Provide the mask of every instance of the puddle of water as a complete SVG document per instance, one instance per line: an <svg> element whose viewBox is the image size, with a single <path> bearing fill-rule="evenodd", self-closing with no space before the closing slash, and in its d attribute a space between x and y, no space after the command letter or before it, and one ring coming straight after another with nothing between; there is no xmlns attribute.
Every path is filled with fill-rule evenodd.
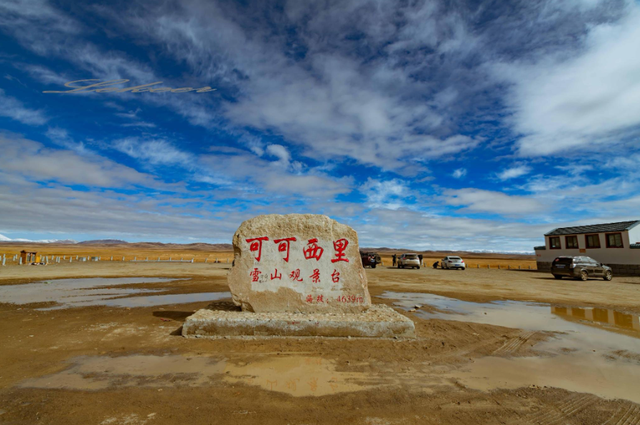
<svg viewBox="0 0 640 425"><path fill-rule="evenodd" d="M254 363L244 364L227 364L225 371L230 373L224 379L229 382L240 382L252 385L257 385L267 390L281 392L297 396L320 396L343 392L350 392L363 390L371 387L375 384L368 385L364 383L366 377L365 373L347 372L336 372L335 362L317 357L280 356L268 358Z"/></svg>
<svg viewBox="0 0 640 425"><path fill-rule="evenodd" d="M121 387L140 386L147 386L152 387L167 386L171 383L189 386L203 385L209 381L210 376L223 373L225 365L210 358L199 357L136 355L132 356L112 357L103 356L89 357L84 356L73 359L71 367L61 372L55 374L27 380L21 383L21 387L78 390L100 390L115 386Z"/></svg>
<svg viewBox="0 0 640 425"><path fill-rule="evenodd" d="M640 403L640 390L637 384L640 380L640 328L638 316L600 308L568 308L552 307L548 304L507 301L488 303L475 303L429 294L384 292L381 297L396 300L395 305L406 310L413 309L417 304L434 307L435 311L424 311L420 309L415 312L419 317L427 319L431 318L488 324L533 331L552 331L561 333L535 346L544 356L536 357L517 357L507 358L492 356L485 357L447 375L473 389L488 390L500 388L515 388L532 385L558 387L573 391L586 392L607 398L621 398Z"/></svg>
<svg viewBox="0 0 640 425"><path fill-rule="evenodd" d="M211 292L207 293L174 294L168 295L158 295L139 297L132 297L90 301L76 304L80 307L92 305L103 305L115 307L145 307L165 305L176 304L181 304L204 301L213 301L232 297L230 292Z"/></svg>
<svg viewBox="0 0 640 425"><path fill-rule="evenodd" d="M166 356L132 355L133 356L114 357L100 356L75 358L69 368L56 374L31 379L21 382L20 387L77 390L102 390L114 387L145 386L152 387L181 386L202 386L210 384L216 380L232 384L245 384L260 387L267 390L286 393L295 396L319 396L342 392L358 391L372 387L375 384L366 384L367 379L365 373L347 372L337 372L335 362L315 357L293 356L267 356L256 361L241 361L237 359L233 362L206 357L173 355Z"/></svg>
<svg viewBox="0 0 640 425"><path fill-rule="evenodd" d="M526 357L514 358L484 357L459 370L448 373L447 376L460 382L467 387L484 391L499 389L513 389L531 385L561 388L571 391L594 394L600 397L612 399L626 399L640 404L640 391L638 384L640 377L640 364L609 360L599 354L579 353L581 354L564 354L551 357Z"/></svg>
<svg viewBox="0 0 640 425"><path fill-rule="evenodd" d="M130 295L153 294L165 291L161 289L123 288L111 287L131 284L171 282L177 279L157 278L85 278L81 279L61 279L17 285L6 285L0 286L0 303L22 304L55 302L57 305L40 309L45 310L102 305L116 307L141 307L196 302L200 301L217 300L231 296L229 292L219 293L205 293L166 295L147 295L139 297L122 298Z"/></svg>

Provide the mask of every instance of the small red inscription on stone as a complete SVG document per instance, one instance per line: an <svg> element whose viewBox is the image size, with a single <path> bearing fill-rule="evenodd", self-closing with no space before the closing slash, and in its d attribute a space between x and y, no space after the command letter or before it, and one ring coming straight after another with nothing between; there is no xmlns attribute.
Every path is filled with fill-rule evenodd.
<svg viewBox="0 0 640 425"><path fill-rule="evenodd" d="M282 273L278 273L277 269L275 269L275 273L270 275L271 280L273 280L277 279L281 280L282 276Z"/></svg>
<svg viewBox="0 0 640 425"><path fill-rule="evenodd" d="M290 273L290 279L292 279L294 281L303 281L303 280L300 276L300 269L296 269Z"/></svg>
<svg viewBox="0 0 640 425"><path fill-rule="evenodd" d="M250 272L250 276L252 277L252 282L257 282L259 279L260 274L262 273L258 268L254 268L254 270Z"/></svg>
<svg viewBox="0 0 640 425"><path fill-rule="evenodd" d="M340 274L335 268L331 276L334 283L338 283L340 279Z"/></svg>
<svg viewBox="0 0 640 425"><path fill-rule="evenodd" d="M314 269L314 271L312 275L309 277L311 278L313 283L319 283L320 279L320 273L319 269Z"/></svg>

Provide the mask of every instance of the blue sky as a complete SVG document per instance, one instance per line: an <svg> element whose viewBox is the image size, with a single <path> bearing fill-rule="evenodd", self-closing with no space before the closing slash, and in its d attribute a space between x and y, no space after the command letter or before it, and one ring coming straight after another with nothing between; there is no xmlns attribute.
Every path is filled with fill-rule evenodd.
<svg viewBox="0 0 640 425"><path fill-rule="evenodd" d="M557 226L640 219L640 6L637 2L588 0L499 2L457 1L133 1L93 2L29 0L0 1L0 239L74 239L117 238L132 241L191 242L228 242L241 221L263 213L324 213L357 229L362 245L428 249L527 251L542 243L542 234ZM128 79L119 89L162 81L157 87L213 87L212 92L109 92L43 93L70 90L64 83L91 79L97 82Z"/></svg>

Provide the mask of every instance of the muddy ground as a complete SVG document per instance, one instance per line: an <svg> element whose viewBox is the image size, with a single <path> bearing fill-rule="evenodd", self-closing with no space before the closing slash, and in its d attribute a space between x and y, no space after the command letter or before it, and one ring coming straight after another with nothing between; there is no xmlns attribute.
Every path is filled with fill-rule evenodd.
<svg viewBox="0 0 640 425"><path fill-rule="evenodd" d="M235 309L229 299L140 307L89 306L42 310L59 306L52 302L28 304L0 304L0 423L25 424L209 424L221 423L302 424L327 423L390 424L445 424L512 423L637 425L640 421L640 387L633 385L640 380L640 331L634 328L640 309L640 277L619 277L611 281L556 281L547 274L527 271L472 269L464 271L383 269L367 270L373 302L389 304L414 321L418 337L414 340L383 340L306 338L193 340L180 337L179 329L185 318L199 308ZM73 263L46 267L8 267L0 272L0 285L35 285L36 281L75 277L112 277L129 276L183 278L179 281L105 286L105 293L123 288L159 290L155 293L126 295L138 299L160 295L226 292L226 264ZM472 315L462 316L426 304L414 311L410 302L401 303L389 292L434 294L471 302L468 306L484 306L485 302L510 300L549 303L534 308L554 311L551 324L559 322L597 332L579 344L568 340L553 327L533 331L514 321L500 325L483 323ZM605 307L620 325L559 317L557 311L601 311L589 307ZM555 375L543 379L535 373L535 362L551 362L557 358L566 358ZM591 360L599 362L595 370L579 378L570 364ZM615 350L604 347L600 338L616 340L625 347ZM521 364L532 373L504 375L504 371ZM606 376L619 378L619 384L612 387ZM526 304L506 303L513 310ZM581 350L589 353L574 357L570 357Z"/></svg>

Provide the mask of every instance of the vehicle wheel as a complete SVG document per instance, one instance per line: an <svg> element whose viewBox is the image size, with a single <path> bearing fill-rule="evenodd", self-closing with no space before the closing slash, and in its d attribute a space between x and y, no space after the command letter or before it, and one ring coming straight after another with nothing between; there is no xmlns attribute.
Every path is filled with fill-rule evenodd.
<svg viewBox="0 0 640 425"><path fill-rule="evenodd" d="M562 276L560 275L553 275L555 279L559 279L558 280L562 279Z"/></svg>
<svg viewBox="0 0 640 425"><path fill-rule="evenodd" d="M613 276L611 271L606 271L603 278L606 281L611 281Z"/></svg>
<svg viewBox="0 0 640 425"><path fill-rule="evenodd" d="M420 269L422 267L418 266L417 265L417 269Z"/></svg>
<svg viewBox="0 0 640 425"><path fill-rule="evenodd" d="M374 265L371 265L371 268L375 269L376 268L376 264L372 264Z"/></svg>
<svg viewBox="0 0 640 425"><path fill-rule="evenodd" d="M587 272L583 270L582 272L581 270L580 278L582 281L586 281L588 280L588 276Z"/></svg>

